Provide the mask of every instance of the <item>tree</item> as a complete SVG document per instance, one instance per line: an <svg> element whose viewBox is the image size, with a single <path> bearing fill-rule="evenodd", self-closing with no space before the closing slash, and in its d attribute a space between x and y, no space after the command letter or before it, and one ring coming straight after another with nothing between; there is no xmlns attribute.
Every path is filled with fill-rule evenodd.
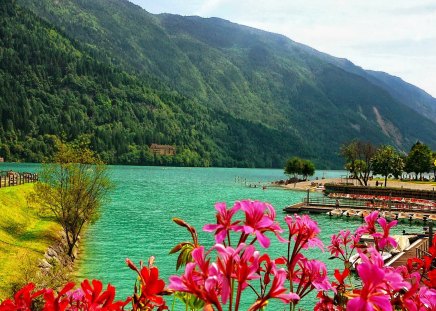
<svg viewBox="0 0 436 311"><path fill-rule="evenodd" d="M315 172L315 165L310 160L302 159L298 157L293 157L289 159L288 160L285 167L285 174L290 175L294 175L292 176L296 177L296 175L303 175L306 181L308 176L312 176Z"/></svg>
<svg viewBox="0 0 436 311"><path fill-rule="evenodd" d="M303 162L301 158L295 157L293 157L289 159L288 160L285 167L285 174L289 175L293 175L295 177L297 175L302 173L303 166Z"/></svg>
<svg viewBox="0 0 436 311"><path fill-rule="evenodd" d="M404 168L404 162L400 154L398 154L392 146L381 146L376 152L371 160L374 174L380 174L386 178L384 184L386 188L387 182L387 177L391 174L395 176L400 176L402 171Z"/></svg>
<svg viewBox="0 0 436 311"><path fill-rule="evenodd" d="M360 185L367 185L370 175L372 168L372 164L371 160L377 150L377 149L372 143L368 142L358 141L354 140L341 146L340 150L340 154L344 157L346 161L345 168L359 181Z"/></svg>
<svg viewBox="0 0 436 311"><path fill-rule="evenodd" d="M432 165L431 167L433 171L434 177L434 181L436 181L436 151L435 151L433 152L432 153Z"/></svg>
<svg viewBox="0 0 436 311"><path fill-rule="evenodd" d="M418 142L413 145L406 159L405 168L406 172L410 173L411 172L415 172L415 179L417 180L419 174L422 178L422 174L430 171L432 163L432 152L430 148L426 145L418 141Z"/></svg>
<svg viewBox="0 0 436 311"><path fill-rule="evenodd" d="M302 163L303 163L302 170L302 174L304 177L306 181L308 177L309 176L313 176L315 172L315 165L309 160L303 160Z"/></svg>
<svg viewBox="0 0 436 311"><path fill-rule="evenodd" d="M57 141L57 152L53 163L44 165L41 175L41 181L37 183L35 187L36 193L36 198L42 206L40 207L50 210L62 227L64 232L67 245L67 254L74 259L73 250L77 242L82 229L85 224L94 222L99 217L99 210L102 204L107 198L108 193L112 186L107 172L107 168L83 142L66 144Z"/></svg>

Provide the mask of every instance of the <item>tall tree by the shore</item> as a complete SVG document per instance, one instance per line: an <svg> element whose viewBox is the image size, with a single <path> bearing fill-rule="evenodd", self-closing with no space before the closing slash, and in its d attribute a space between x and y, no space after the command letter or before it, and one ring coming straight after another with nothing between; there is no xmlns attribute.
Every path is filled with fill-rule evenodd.
<svg viewBox="0 0 436 311"><path fill-rule="evenodd" d="M309 179L308 178L308 176L313 176L315 172L315 166L313 162L309 160L303 160L302 175L303 175L305 180Z"/></svg>
<svg viewBox="0 0 436 311"><path fill-rule="evenodd" d="M285 174L289 175L293 175L294 178L297 178L297 175L303 175L304 179L307 180L308 176L312 176L315 172L315 165L310 160L302 159L298 157L293 157L289 159L288 160L285 166Z"/></svg>
<svg viewBox="0 0 436 311"><path fill-rule="evenodd" d="M79 238L81 232L85 224L94 222L99 217L99 210L102 204L107 198L108 191L113 187L108 176L106 167L87 146L87 143L80 142L74 143L68 143L57 142L57 146L58 150L54 159L54 163L44 165L41 175L41 181L36 184L35 188L36 192L36 196L42 207L52 212L56 219L62 226L65 236L67 247L67 254L74 259L73 250Z"/></svg>
<svg viewBox="0 0 436 311"><path fill-rule="evenodd" d="M375 153L376 153L377 149L372 143L354 140L341 146L340 150L340 154L344 157L346 162L345 167L355 178L359 181L360 185L364 185L367 186L368 182L371 172L372 168L372 164L371 160Z"/></svg>
<svg viewBox="0 0 436 311"><path fill-rule="evenodd" d="M420 175L422 178L422 174L430 171L432 163L432 152L430 148L426 145L418 141L412 147L409 153L406 158L405 165L405 171L409 173L414 172L416 181Z"/></svg>
<svg viewBox="0 0 436 311"><path fill-rule="evenodd" d="M436 151L433 151L432 154L432 167L431 167L433 171L434 177L434 181L436 181Z"/></svg>
<svg viewBox="0 0 436 311"><path fill-rule="evenodd" d="M400 176L404 168L404 163L403 159L399 153L391 146L387 145L388 146L383 146L378 149L372 158L371 162L372 164L374 174L380 174L385 177L384 186L387 187L387 180L388 176L392 174L393 176L398 177Z"/></svg>

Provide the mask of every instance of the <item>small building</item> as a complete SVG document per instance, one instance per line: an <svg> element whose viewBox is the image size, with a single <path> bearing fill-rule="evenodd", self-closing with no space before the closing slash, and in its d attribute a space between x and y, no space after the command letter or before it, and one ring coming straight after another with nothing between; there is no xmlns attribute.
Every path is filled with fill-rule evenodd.
<svg viewBox="0 0 436 311"><path fill-rule="evenodd" d="M153 153L154 154L162 155L173 156L176 154L176 150L175 146L167 145L151 144L150 149Z"/></svg>

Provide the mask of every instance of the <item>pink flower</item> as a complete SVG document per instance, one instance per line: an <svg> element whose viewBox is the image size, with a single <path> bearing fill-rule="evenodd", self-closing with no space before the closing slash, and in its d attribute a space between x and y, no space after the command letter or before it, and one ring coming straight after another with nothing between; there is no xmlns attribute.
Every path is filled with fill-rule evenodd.
<svg viewBox="0 0 436 311"><path fill-rule="evenodd" d="M191 293L208 304L212 304L220 311L222 311L222 306L219 299L223 286L223 276L220 272L216 264L210 264L210 261L205 259L204 252L204 247L200 247L191 252L194 262L186 264L185 273L181 276L171 276L169 279L170 283L168 287L173 290L178 291Z"/></svg>
<svg viewBox="0 0 436 311"><path fill-rule="evenodd" d="M331 239L331 243L328 247L328 249L333 256L337 257L341 257L341 260L348 261L352 254L354 249L356 248L359 241L359 236L351 235L350 230L341 230L338 235L332 235ZM349 248L352 251L348 251Z"/></svg>
<svg viewBox="0 0 436 311"><path fill-rule="evenodd" d="M397 222L398 221L394 220L389 223L388 224L385 218L380 218L377 220L383 230L383 234L379 233L374 233L373 236L376 240L378 244L377 247L381 250L385 249L385 247L391 245L392 247L396 247L397 246L397 242L393 238L389 236L390 229L395 226L396 226Z"/></svg>
<svg viewBox="0 0 436 311"><path fill-rule="evenodd" d="M235 249L219 244L214 246L218 253L217 265L220 271L223 275L222 298L223 303L226 304L230 294L232 279L238 281L238 290L237 294L240 296L241 292L249 285L247 281L260 278L257 273L259 266L259 254L252 245L246 246L243 242Z"/></svg>
<svg viewBox="0 0 436 311"><path fill-rule="evenodd" d="M369 248L368 251L369 257L360 252L362 263L357 266L357 272L362 281L363 285L361 290L354 290L353 293L348 295L348 296L352 298L347 305L347 310L392 310L391 298L392 294L402 289L410 289L410 284L404 280L400 273L391 268L385 268L383 260L381 256L375 248Z"/></svg>
<svg viewBox="0 0 436 311"><path fill-rule="evenodd" d="M240 221L236 221L232 223L232 218L235 213L241 208L240 204L235 204L231 209L227 209L225 203L216 203L215 208L217 211L216 217L217 221L217 224L208 224L203 227L203 230L207 232L211 232L215 231L215 239L217 243L222 243L228 235L230 230L236 231L240 229L241 227L237 225Z"/></svg>
<svg viewBox="0 0 436 311"><path fill-rule="evenodd" d="M294 272L293 277L293 281L299 284L296 293L302 298L314 289L326 291L334 289L328 279L326 266L323 262L316 260L309 260L302 255L298 262L299 269Z"/></svg>
<svg viewBox="0 0 436 311"><path fill-rule="evenodd" d="M269 299L273 299L274 298L282 300L284 303L288 303L292 301L297 301L301 298L297 294L293 293L287 293L288 290L283 286L287 278L287 272L283 269L276 269L274 262L267 259L267 268L265 274L270 274L274 277L271 284L270 283L270 276L268 275L268 280L266 277L264 278L262 294L256 301L247 311L253 311L262 309L267 303ZM265 291L269 285L270 285L268 292Z"/></svg>
<svg viewBox="0 0 436 311"><path fill-rule="evenodd" d="M295 214L294 217L288 215L285 218L289 231L289 236L290 240L293 236L295 243L295 248L298 252L302 249L306 249L310 247L318 247L323 251L323 244L319 238L316 238L320 232L317 222L313 221L309 216L305 215L301 216Z"/></svg>
<svg viewBox="0 0 436 311"><path fill-rule="evenodd" d="M241 229L236 230L241 231L247 235L255 235L261 246L265 248L268 248L270 244L270 240L266 237L264 233L269 231L273 232L280 241L285 242L285 240L279 235L283 231L279 225L275 220L276 214L274 208L270 204L258 201L243 200L243 201L238 202L234 205L239 205L245 214L245 221Z"/></svg>
<svg viewBox="0 0 436 311"><path fill-rule="evenodd" d="M423 288L422 286L419 292L419 297L421 302L423 306L418 310L436 310L436 290L432 289L430 289L424 286Z"/></svg>
<svg viewBox="0 0 436 311"><path fill-rule="evenodd" d="M375 225L379 215L379 213L378 211L374 211L364 218L366 225L362 226L356 230L356 235L362 236L361 235L366 233L368 234L372 234L376 232L376 230Z"/></svg>
<svg viewBox="0 0 436 311"><path fill-rule="evenodd" d="M358 265L357 270L360 277L363 283L363 286L361 290L355 290L349 296L353 298L347 303L347 310L353 311L356 310L392 310L392 306L390 302L390 296L386 290L386 286L384 278L385 276L383 269L368 263L363 263Z"/></svg>

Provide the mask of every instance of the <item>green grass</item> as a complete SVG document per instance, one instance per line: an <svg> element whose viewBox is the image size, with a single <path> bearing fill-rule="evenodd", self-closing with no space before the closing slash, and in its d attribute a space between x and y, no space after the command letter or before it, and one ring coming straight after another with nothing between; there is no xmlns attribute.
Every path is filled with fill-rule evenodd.
<svg viewBox="0 0 436 311"><path fill-rule="evenodd" d="M28 204L27 196L33 192L33 183L19 186L3 188L0 189L0 294L0 298L4 298L11 294L10 289L13 284L21 284L29 281L29 275L35 270L40 259L42 259L45 252L49 245L53 244L61 227L50 217L40 215L37 208Z"/></svg>

